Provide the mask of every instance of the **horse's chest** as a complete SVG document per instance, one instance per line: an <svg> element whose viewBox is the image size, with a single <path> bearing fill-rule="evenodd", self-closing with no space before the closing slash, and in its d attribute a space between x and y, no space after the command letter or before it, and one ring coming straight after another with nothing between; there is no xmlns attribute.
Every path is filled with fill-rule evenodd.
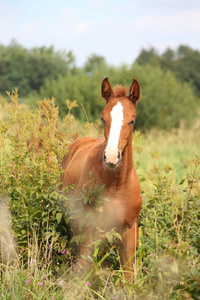
<svg viewBox="0 0 200 300"><path fill-rule="evenodd" d="M125 222L130 223L130 224L135 220L139 213L141 205L141 197L133 196L135 195L128 191L124 191L124 193L111 193L109 196L108 194L109 202L104 205L104 214L103 218L105 222L105 226L110 227L117 227L121 226Z"/></svg>

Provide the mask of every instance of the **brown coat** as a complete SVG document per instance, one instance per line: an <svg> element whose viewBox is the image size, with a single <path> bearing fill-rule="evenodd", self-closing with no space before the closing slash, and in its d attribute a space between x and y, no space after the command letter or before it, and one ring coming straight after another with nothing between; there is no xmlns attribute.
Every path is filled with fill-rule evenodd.
<svg viewBox="0 0 200 300"><path fill-rule="evenodd" d="M136 116L136 103L140 95L139 83L134 79L130 89L129 96L125 95L125 89L118 86L114 93L107 78L102 82L102 96L106 99L107 103L102 114L102 118L104 125L104 138L83 137L76 140L69 146L69 154L63 159L63 167L64 173L63 186L67 186L70 184L74 184L76 188L76 193L80 193L82 186L92 179L90 177L91 172L99 187L105 184L104 195L110 200L104 204L102 220L99 221L101 227L105 230L109 230L114 227L122 235L122 242L119 242L120 250L120 257L122 265L125 265L126 277L129 278L133 269L134 255L136 248L138 237L138 220L142 202L140 185L133 162L132 136L133 126ZM90 249L84 246L91 243L92 239L92 231L90 226L83 229L87 231L88 240L80 248L80 255L87 255ZM119 126L119 133L112 138L113 145L108 145L110 141L111 122L115 122L116 130ZM115 128L111 130L115 135ZM114 138L118 138L117 143ZM113 146L116 142L117 147ZM118 122L121 122L121 126Z"/></svg>

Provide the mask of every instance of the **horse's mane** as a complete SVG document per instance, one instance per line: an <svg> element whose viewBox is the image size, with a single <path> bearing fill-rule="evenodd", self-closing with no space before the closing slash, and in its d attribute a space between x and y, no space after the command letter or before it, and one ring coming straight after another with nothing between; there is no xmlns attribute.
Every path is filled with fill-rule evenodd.
<svg viewBox="0 0 200 300"><path fill-rule="evenodd" d="M113 91L116 97L117 96L121 96L119 97L125 96L127 92L127 88L121 85L117 85L113 87Z"/></svg>

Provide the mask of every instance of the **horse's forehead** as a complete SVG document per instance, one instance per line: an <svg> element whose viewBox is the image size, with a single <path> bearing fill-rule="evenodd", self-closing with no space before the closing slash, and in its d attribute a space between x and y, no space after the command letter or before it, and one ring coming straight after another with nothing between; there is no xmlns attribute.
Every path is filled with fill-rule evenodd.
<svg viewBox="0 0 200 300"><path fill-rule="evenodd" d="M117 118L118 118L123 115L123 119L130 115L131 114L135 112L135 110L134 106L131 102L130 100L126 99L122 99L122 100L115 101L117 100L110 102L112 103L108 103L104 110L104 114L105 114L109 115L112 119Z"/></svg>
<svg viewBox="0 0 200 300"><path fill-rule="evenodd" d="M114 106L113 107L110 113L112 118L112 119L116 119L123 120L123 107L121 103L119 102Z"/></svg>

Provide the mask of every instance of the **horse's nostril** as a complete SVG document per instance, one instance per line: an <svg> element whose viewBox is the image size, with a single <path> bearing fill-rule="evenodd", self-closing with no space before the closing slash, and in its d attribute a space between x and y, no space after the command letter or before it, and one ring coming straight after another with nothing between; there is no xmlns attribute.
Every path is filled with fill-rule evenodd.
<svg viewBox="0 0 200 300"><path fill-rule="evenodd" d="M103 153L103 158L104 162L106 165L108 167L113 169L117 167L120 163L122 156L120 151L115 152L115 155L111 154L112 153L107 153L106 150Z"/></svg>
<svg viewBox="0 0 200 300"><path fill-rule="evenodd" d="M106 153L105 155L106 152L104 150L103 157L104 161L106 161Z"/></svg>
<svg viewBox="0 0 200 300"><path fill-rule="evenodd" d="M122 158L121 157L121 155L119 151L118 153L118 159Z"/></svg>

